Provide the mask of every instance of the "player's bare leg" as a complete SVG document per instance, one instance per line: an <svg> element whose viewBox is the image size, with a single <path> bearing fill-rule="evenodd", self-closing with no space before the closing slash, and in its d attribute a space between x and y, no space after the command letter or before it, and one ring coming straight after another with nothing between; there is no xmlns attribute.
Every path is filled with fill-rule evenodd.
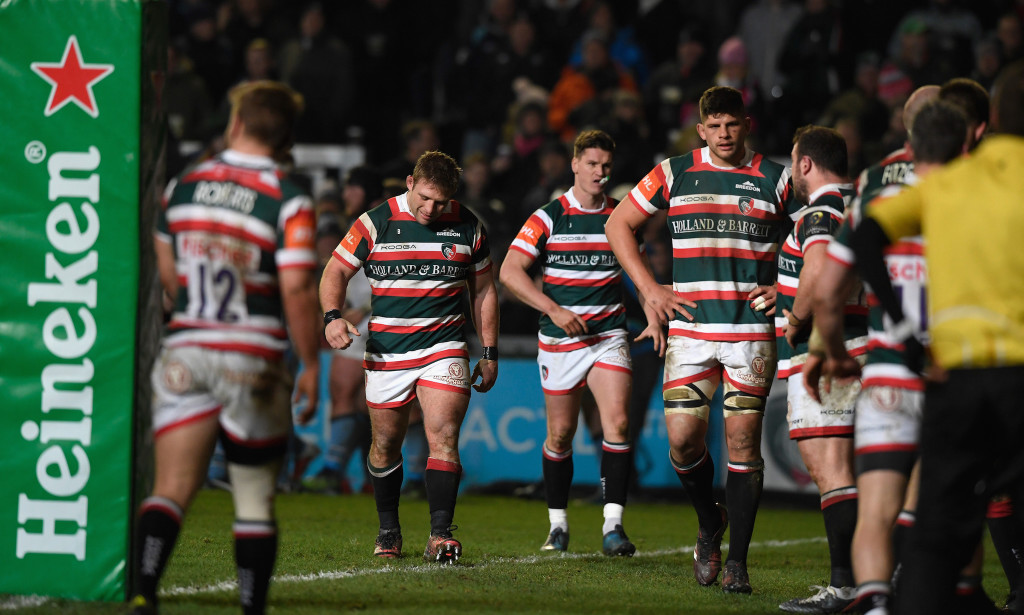
<svg viewBox="0 0 1024 615"><path fill-rule="evenodd" d="M152 495L144 500L140 507L138 525L138 548L134 563L139 585L139 595L132 601L138 612L143 613L149 608L155 613L157 587L177 539L183 517L204 479L214 447L219 428L218 417L216 412L202 419L173 428L156 437L154 446L155 462L155 482Z"/></svg>
<svg viewBox="0 0 1024 615"><path fill-rule="evenodd" d="M888 608L891 591L890 581L894 570L895 563L893 551L893 530L904 501L908 479L904 473L893 470L873 470L857 476L858 502L857 523L852 542L852 560L857 587L857 601L865 607Z"/></svg>
<svg viewBox="0 0 1024 615"><path fill-rule="evenodd" d="M370 407L369 412L371 424L371 448L366 462L373 483L375 500L379 521L379 533L375 543L374 554L379 557L394 558L401 556L402 540L399 516L399 502L403 479L401 448L408 425L410 408L415 402L415 399L397 408Z"/></svg>
<svg viewBox="0 0 1024 615"><path fill-rule="evenodd" d="M853 601L855 595L851 553L852 536L857 522L857 490L853 474L853 437L807 437L798 441L798 448L812 478L819 490L830 555L830 578L828 586L820 589L818 593L808 598L794 599L780 605L781 610L792 612L816 612L827 613L840 611ZM813 607L819 610L807 610Z"/></svg>
<svg viewBox="0 0 1024 615"><path fill-rule="evenodd" d="M424 427L430 452L426 465L425 482L431 519L431 532L424 555L425 559L445 564L455 563L461 555L462 549L460 542L452 537L454 513L462 470L458 448L460 430L468 407L469 394L428 387L421 383L417 387L417 396L424 415Z"/></svg>
<svg viewBox="0 0 1024 615"><path fill-rule="evenodd" d="M601 420L603 437L601 463L602 490L604 498L603 550L606 555L619 555L632 556L635 552L635 547L623 530L622 517L627 498L629 475L632 464L632 448L629 441L628 409L632 382L632 373L613 368L605 368L599 363L594 366L588 375L588 385L593 393Z"/></svg>
<svg viewBox="0 0 1024 615"><path fill-rule="evenodd" d="M550 551L567 551L569 539L569 526L567 516L567 508L573 473L572 441L578 427L582 389L577 388L565 395L544 394L545 402L547 433L542 452L543 456L542 467L550 527L548 537L540 549Z"/></svg>

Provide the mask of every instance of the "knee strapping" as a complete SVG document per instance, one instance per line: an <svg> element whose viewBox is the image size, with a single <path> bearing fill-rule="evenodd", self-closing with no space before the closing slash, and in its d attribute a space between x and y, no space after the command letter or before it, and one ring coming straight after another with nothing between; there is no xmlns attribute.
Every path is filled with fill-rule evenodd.
<svg viewBox="0 0 1024 615"><path fill-rule="evenodd" d="M710 399L699 387L697 383L692 383L665 390L663 394L665 410L665 415L680 414L688 414L707 421L710 409Z"/></svg>
<svg viewBox="0 0 1024 615"><path fill-rule="evenodd" d="M274 512L273 503L278 472L280 465L278 461L258 466L229 463L228 468L232 486L232 495L234 503L236 518L259 522L269 522L274 520Z"/></svg>
<svg viewBox="0 0 1024 615"><path fill-rule="evenodd" d="M759 413L764 413L767 396L757 395L740 390L727 381L725 384L723 403L724 412L725 416Z"/></svg>

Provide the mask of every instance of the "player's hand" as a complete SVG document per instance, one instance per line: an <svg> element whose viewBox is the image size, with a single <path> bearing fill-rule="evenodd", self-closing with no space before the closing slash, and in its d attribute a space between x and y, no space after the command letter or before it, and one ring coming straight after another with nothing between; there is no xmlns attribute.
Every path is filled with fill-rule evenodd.
<svg viewBox="0 0 1024 615"><path fill-rule="evenodd" d="M292 401L294 406L298 406L305 399L305 404L296 419L299 424L304 425L310 422L317 412L319 397L319 363L312 365L305 365L298 377Z"/></svg>
<svg viewBox="0 0 1024 615"><path fill-rule="evenodd" d="M697 307L696 303L678 296L673 291L669 285L654 285L641 290L645 301L645 308L650 307L656 315L660 324L666 324L675 318L675 313L678 312L689 321L693 321L693 317L687 308L692 309Z"/></svg>
<svg viewBox="0 0 1024 615"><path fill-rule="evenodd" d="M358 329L350 322L342 318L331 321L325 328L325 335L328 342L333 349L346 349L352 342L352 335L360 336Z"/></svg>
<svg viewBox="0 0 1024 615"><path fill-rule="evenodd" d="M776 303L777 289L774 285L762 285L757 287L748 294L747 298L750 303L750 307L757 312L764 312L766 316L774 316Z"/></svg>
<svg viewBox="0 0 1024 615"><path fill-rule="evenodd" d="M482 359L475 365L471 378L472 387L480 393L485 393L492 388L496 380L498 373L498 363L496 360ZM480 384L475 383L480 377Z"/></svg>
<svg viewBox="0 0 1024 615"><path fill-rule="evenodd" d="M638 342L645 339L651 339L653 343L653 349L657 352L659 357L664 357L667 345L665 332L663 326L658 322L657 315L645 304L644 309L647 320L647 327L637 335L634 341Z"/></svg>
<svg viewBox="0 0 1024 615"><path fill-rule="evenodd" d="M794 325L791 317L791 313L788 309L783 309L783 314L787 322L783 327L783 334L789 345L794 348L799 343L807 340L810 334L811 328L811 320L809 317L799 322L799 324Z"/></svg>
<svg viewBox="0 0 1024 615"><path fill-rule="evenodd" d="M838 385L848 385L861 377L861 365L844 350L843 355L838 357L828 357L819 353L811 354L802 369L805 389L814 400L821 404L821 393L830 394L834 383Z"/></svg>
<svg viewBox="0 0 1024 615"><path fill-rule="evenodd" d="M548 316L556 326L562 329L568 335L574 337L588 333L588 328L584 319L579 315L571 311L561 307L556 307Z"/></svg>

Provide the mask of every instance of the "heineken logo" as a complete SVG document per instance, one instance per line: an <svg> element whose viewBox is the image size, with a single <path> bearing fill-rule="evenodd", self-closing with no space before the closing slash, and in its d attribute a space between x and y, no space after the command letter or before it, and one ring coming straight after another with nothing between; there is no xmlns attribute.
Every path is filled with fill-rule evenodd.
<svg viewBox="0 0 1024 615"><path fill-rule="evenodd" d="M93 90L94 85L114 71L113 64L88 64L84 62L76 36L71 35L68 40L60 62L31 62L31 69L52 87L44 111L44 116L49 117L70 103L75 104L93 118L99 117L99 110Z"/></svg>
<svg viewBox="0 0 1024 615"><path fill-rule="evenodd" d="M442 255L448 260L452 260L456 253L456 249L454 245L449 243L444 243L441 247Z"/></svg>

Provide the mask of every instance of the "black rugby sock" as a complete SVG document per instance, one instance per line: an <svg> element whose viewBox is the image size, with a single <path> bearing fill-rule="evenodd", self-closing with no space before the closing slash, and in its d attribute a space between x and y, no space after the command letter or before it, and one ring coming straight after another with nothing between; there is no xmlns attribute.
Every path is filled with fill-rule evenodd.
<svg viewBox="0 0 1024 615"><path fill-rule="evenodd" d="M403 478L403 469L402 458L387 468L376 468L367 461L367 467L370 473L374 491L375 501L379 519L380 529L396 529L400 528L399 519L399 502Z"/></svg>
<svg viewBox="0 0 1024 615"><path fill-rule="evenodd" d="M715 470L713 460L706 448L704 452L695 462L681 467L670 455L670 460L679 480L691 501L697 514L699 526L708 532L713 533L718 531L722 524L721 514L715 501L712 489Z"/></svg>
<svg viewBox="0 0 1024 615"><path fill-rule="evenodd" d="M138 581L139 593L155 604L158 584L166 567L168 560L177 540L183 515L182 509L169 499L153 496L144 500L140 507L138 527L135 569Z"/></svg>
<svg viewBox="0 0 1024 615"><path fill-rule="evenodd" d="M549 509L566 509L568 504L570 487L572 482L574 468L573 463L572 448L562 452L551 451L545 444L542 448L543 458L542 467L547 505Z"/></svg>
<svg viewBox="0 0 1024 615"><path fill-rule="evenodd" d="M751 462L729 462L726 486L726 498L729 506L730 538L728 560L745 563L760 499L763 489L764 463L762 460Z"/></svg>
<svg viewBox="0 0 1024 615"><path fill-rule="evenodd" d="M237 520L233 527L235 539L235 556L238 574L240 600L244 615L263 615L266 609L266 601L270 581L276 560L278 542L276 525L273 521L267 522L258 522Z"/></svg>

